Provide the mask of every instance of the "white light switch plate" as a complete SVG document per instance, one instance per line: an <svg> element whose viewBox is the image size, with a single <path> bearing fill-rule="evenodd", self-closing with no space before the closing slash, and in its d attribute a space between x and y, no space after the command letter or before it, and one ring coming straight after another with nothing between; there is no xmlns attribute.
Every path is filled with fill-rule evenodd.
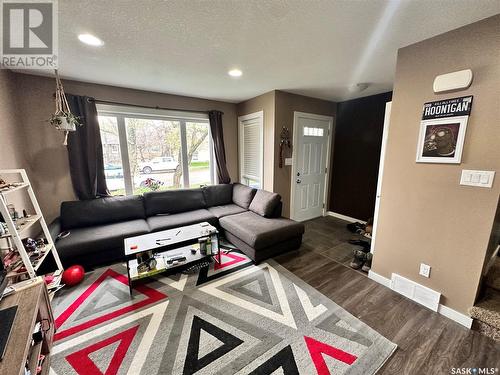
<svg viewBox="0 0 500 375"><path fill-rule="evenodd" d="M421 263L420 266L419 274L422 276L429 278L430 276L431 266L427 265L428 264Z"/></svg>
<svg viewBox="0 0 500 375"><path fill-rule="evenodd" d="M293 163L293 159L291 158L285 158L285 165L287 166L291 166Z"/></svg>
<svg viewBox="0 0 500 375"><path fill-rule="evenodd" d="M473 186L478 187L490 188L492 187L495 174L495 171L490 171L468 170L462 170L460 182L461 185Z"/></svg>

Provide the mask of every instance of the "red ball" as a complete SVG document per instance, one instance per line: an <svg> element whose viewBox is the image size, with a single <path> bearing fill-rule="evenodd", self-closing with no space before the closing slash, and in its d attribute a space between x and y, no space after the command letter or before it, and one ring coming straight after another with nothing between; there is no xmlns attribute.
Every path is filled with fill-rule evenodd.
<svg viewBox="0 0 500 375"><path fill-rule="evenodd" d="M72 286L76 285L81 282L84 278L85 272L83 267L79 265L75 265L68 268L63 272L62 277L62 283L68 286Z"/></svg>

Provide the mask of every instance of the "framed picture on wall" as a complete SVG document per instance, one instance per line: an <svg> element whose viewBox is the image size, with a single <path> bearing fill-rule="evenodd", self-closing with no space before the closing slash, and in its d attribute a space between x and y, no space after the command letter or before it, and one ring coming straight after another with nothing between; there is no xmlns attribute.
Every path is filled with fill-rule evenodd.
<svg viewBox="0 0 500 375"><path fill-rule="evenodd" d="M420 127L420 131L416 162L433 163L460 163L465 138L468 116L457 117L422 121Z"/></svg>
<svg viewBox="0 0 500 375"><path fill-rule="evenodd" d="M452 163L459 164L461 160L468 120L472 103L472 96L466 97L449 99L435 102L425 103L424 108L417 147L416 161L423 163Z"/></svg>

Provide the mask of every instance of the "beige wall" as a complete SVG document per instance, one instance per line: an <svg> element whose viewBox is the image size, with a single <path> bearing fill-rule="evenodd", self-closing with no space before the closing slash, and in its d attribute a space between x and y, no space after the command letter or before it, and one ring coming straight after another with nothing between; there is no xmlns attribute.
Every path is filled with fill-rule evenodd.
<svg viewBox="0 0 500 375"><path fill-rule="evenodd" d="M500 63L498 51L500 16L493 17L401 49L398 54L390 127L389 131L376 246L372 271L389 278L393 272L409 278L442 293L441 303L465 314L474 302L496 211L500 188L500 146L500 118L499 111ZM416 148L423 102L461 96L474 95L472 111L469 121L461 165L415 163ZM457 92L437 95L433 93L432 85L436 75L471 68L474 74L474 81L469 89ZM495 170L497 175L492 189L459 186L461 169ZM419 276L418 271L421 261L432 266L431 278Z"/></svg>
<svg viewBox="0 0 500 375"><path fill-rule="evenodd" d="M3 68L0 72L0 87L3 87L0 91L0 148L1 152L0 157L0 169L19 168L27 168L26 160L23 148L23 131L20 120L20 111L17 106L15 82L15 74Z"/></svg>
<svg viewBox="0 0 500 375"><path fill-rule="evenodd" d="M17 93L14 73L3 69L0 69L0 99L0 169L5 169L24 168L29 170L26 155L26 150L27 146L25 142L24 132L20 118L21 111L18 106L17 99ZM19 213L26 208L29 212L32 208L26 194L19 192L8 196L8 203L13 203ZM12 182L19 179L19 176L13 175L0 176L8 182Z"/></svg>
<svg viewBox="0 0 500 375"><path fill-rule="evenodd" d="M294 111L317 114L322 115L333 116L335 124L336 103L281 91L276 91L275 129L274 186L274 191L280 194L283 200L283 216L290 217L290 202L291 180L291 166L283 166L283 168L279 168L279 143L281 130L284 125L290 130L290 135L293 136L293 123Z"/></svg>
<svg viewBox="0 0 500 375"><path fill-rule="evenodd" d="M264 119L264 153L263 188L269 191L273 191L274 187L274 144L275 132L274 128L275 122L275 91L272 91L240 103L237 106L237 116L244 116L259 111L263 111Z"/></svg>
<svg viewBox="0 0 500 375"><path fill-rule="evenodd" d="M55 130L46 122L54 108L52 96L55 90L55 80L50 78L21 74L14 74L15 83L18 94L20 112L26 138L21 142L21 146L26 149L26 158L31 170L31 178L42 209L48 221L58 216L60 201L75 199L69 174L67 152L63 143L63 134ZM232 179L237 181L238 175L237 137L236 104L194 98L149 92L73 81L64 81L65 91L72 94L93 96L97 99L121 102L136 105L154 106L194 110L207 110L216 109L224 112L223 121L228 169ZM8 164L12 167L17 167L18 160L13 160ZM10 136L14 137L19 133L15 132L10 131ZM4 153L2 149L2 158Z"/></svg>
<svg viewBox="0 0 500 375"><path fill-rule="evenodd" d="M290 217L291 167L292 166L283 166L283 168L279 168L279 145L281 131L284 125L289 129L291 138L293 138L293 123L294 111L310 113L322 115L334 116L336 112L336 103L309 97L289 93L277 90L275 90L238 104L237 109L238 116L240 116L262 110L264 110L264 189L278 193L282 196L283 204L283 216ZM292 157L291 150L286 150L284 157Z"/></svg>

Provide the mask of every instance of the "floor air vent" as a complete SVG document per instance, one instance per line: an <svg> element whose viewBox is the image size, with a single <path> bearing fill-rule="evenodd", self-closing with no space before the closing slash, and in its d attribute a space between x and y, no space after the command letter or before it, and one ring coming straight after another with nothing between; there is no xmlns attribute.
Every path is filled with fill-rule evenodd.
<svg viewBox="0 0 500 375"><path fill-rule="evenodd" d="M431 289L426 287L406 278L394 273L393 272L391 280L391 289L429 308L434 311L438 311L440 299L441 294Z"/></svg>

